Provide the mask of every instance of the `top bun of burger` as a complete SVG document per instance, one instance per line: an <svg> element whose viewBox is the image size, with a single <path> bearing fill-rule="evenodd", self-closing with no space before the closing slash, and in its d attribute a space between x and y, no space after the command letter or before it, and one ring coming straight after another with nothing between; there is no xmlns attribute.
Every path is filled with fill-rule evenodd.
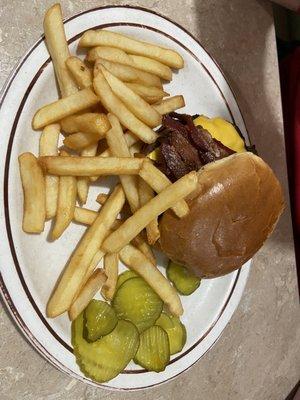
<svg viewBox="0 0 300 400"><path fill-rule="evenodd" d="M284 207L284 201L281 186L269 166L260 158L249 152L235 154L215 162L210 163L201 168L198 173L199 188L187 199L190 209L188 216L178 219L171 210L164 213L160 222L161 248L171 260L187 267L198 276L210 278L221 276L239 268L255 254L272 232Z"/></svg>

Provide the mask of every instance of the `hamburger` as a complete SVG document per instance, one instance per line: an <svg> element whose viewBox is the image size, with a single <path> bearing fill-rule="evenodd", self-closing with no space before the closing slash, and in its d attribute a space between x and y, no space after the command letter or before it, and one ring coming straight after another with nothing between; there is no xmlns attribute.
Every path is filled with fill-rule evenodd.
<svg viewBox="0 0 300 400"><path fill-rule="evenodd" d="M221 276L239 268L256 253L273 231L284 208L283 192L279 182L270 167L254 153L256 149L247 147L244 139L234 125L220 118L212 120L202 116L197 118L173 113L164 119L159 138L153 149L149 148L144 150L155 163L173 182L192 170L198 170L198 189L186 199L191 212L180 220L171 210L164 213L159 222L161 250L173 261L186 267L198 277L212 278Z"/></svg>

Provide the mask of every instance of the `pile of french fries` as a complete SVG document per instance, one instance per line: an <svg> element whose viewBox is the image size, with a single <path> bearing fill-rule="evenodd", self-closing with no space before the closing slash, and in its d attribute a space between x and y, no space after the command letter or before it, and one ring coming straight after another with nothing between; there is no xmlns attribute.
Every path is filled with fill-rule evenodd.
<svg viewBox="0 0 300 400"><path fill-rule="evenodd" d="M58 100L39 109L33 117L32 126L34 130L41 130L39 158L28 152L18 156L24 196L23 231L30 233L42 233L46 220L54 219L51 236L55 241L63 234L72 221L87 225L87 229L65 268L52 294L47 306L47 317L55 317L67 311L71 320L77 317L99 290L108 301L113 298L117 281L119 260L143 277L166 304L174 315L180 316L183 311L179 296L171 284L159 271L151 248L159 239L158 216L171 207L180 219L190 211L184 198L197 188L197 175L193 171L172 184L166 176L156 168L148 158L135 156L143 143L153 143L158 137L154 129L161 124L162 115L185 106L182 95L170 97L163 89L161 80L172 80L172 68L183 68L183 58L177 52L106 30L91 30L84 33L79 42L79 47L88 49L85 61L70 55L63 25L60 5L56 4L47 11L44 21L45 40L53 63L60 92ZM110 194L99 193L97 200L100 205L99 212L82 207L86 202L90 185L100 177L117 174L120 182L112 189ZM120 217L127 205L127 217ZM63 147L58 147L63 134ZM103 258L103 269L98 266Z"/></svg>

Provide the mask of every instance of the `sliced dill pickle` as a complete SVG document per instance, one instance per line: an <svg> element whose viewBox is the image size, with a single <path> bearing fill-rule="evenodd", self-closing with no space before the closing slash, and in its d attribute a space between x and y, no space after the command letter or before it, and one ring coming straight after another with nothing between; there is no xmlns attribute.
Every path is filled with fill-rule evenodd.
<svg viewBox="0 0 300 400"><path fill-rule="evenodd" d="M180 322L179 318L171 316L163 312L155 324L161 327L165 330L167 334L169 339L170 349L170 354L172 355L181 351L184 346L186 342L186 331L185 326Z"/></svg>
<svg viewBox="0 0 300 400"><path fill-rule="evenodd" d="M136 327L130 321L119 320L115 328L112 332L92 343L87 342L83 337L84 321L83 312L72 322L72 343L77 363L84 374L89 377L99 382L105 382L117 376L126 366L136 353L139 345L139 334Z"/></svg>
<svg viewBox="0 0 300 400"><path fill-rule="evenodd" d="M127 280L134 277L138 277L138 276L134 271L128 270L126 271L125 271L118 276L117 284L116 286L116 290Z"/></svg>
<svg viewBox="0 0 300 400"><path fill-rule="evenodd" d="M170 260L167 269L167 275L168 279L172 282L180 294L185 295L189 295L193 293L199 286L201 282L201 279L192 274L187 268Z"/></svg>
<svg viewBox="0 0 300 400"><path fill-rule="evenodd" d="M162 310L163 304L162 300L160 298L146 282L141 277L135 277L127 280L120 286L115 295L112 304L116 311L118 318L128 320L135 324L139 331L139 333L153 325L160 315Z"/></svg>
<svg viewBox="0 0 300 400"><path fill-rule="evenodd" d="M163 371L170 360L170 349L168 336L164 329L156 325L149 328L140 334L140 344L137 352L134 358L134 362L138 364L143 367L149 371L154 371L158 372Z"/></svg>
<svg viewBox="0 0 300 400"><path fill-rule="evenodd" d="M98 339L102 336L109 334L113 330L117 324L118 320L114 309L107 303L103 301L92 299L84 311L85 324L86 328L86 336L87 340L92 342Z"/></svg>

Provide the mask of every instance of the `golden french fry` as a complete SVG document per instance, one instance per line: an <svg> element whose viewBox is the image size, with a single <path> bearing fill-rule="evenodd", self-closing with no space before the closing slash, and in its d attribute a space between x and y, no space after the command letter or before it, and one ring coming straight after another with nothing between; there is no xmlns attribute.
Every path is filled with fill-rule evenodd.
<svg viewBox="0 0 300 400"><path fill-rule="evenodd" d="M85 204L87 200L88 196L89 186L89 178L83 177L79 177L77 180L77 190L79 201L81 204Z"/></svg>
<svg viewBox="0 0 300 400"><path fill-rule="evenodd" d="M93 298L97 292L101 289L107 280L107 277L103 270L99 269L96 269L89 278L72 304L68 312L69 318L72 321L82 312Z"/></svg>
<svg viewBox="0 0 300 400"><path fill-rule="evenodd" d="M86 274L96 254L100 248L103 240L123 206L125 201L125 196L122 188L118 185L114 190L105 204L101 209L95 221L87 230L78 245L60 279L58 284L53 293L47 305L47 317L56 317L69 309L72 303L77 296Z"/></svg>
<svg viewBox="0 0 300 400"><path fill-rule="evenodd" d="M53 64L62 97L65 97L77 92L77 85L73 80L65 64L70 55L63 24L61 8L60 4L55 4L46 12L43 25L44 26L45 38L46 42Z"/></svg>
<svg viewBox="0 0 300 400"><path fill-rule="evenodd" d="M77 182L76 177L72 176L61 176L59 179L59 184L56 215L55 222L52 232L51 236L54 241L59 238L69 225L73 219L76 201L77 191ZM68 153L62 151L60 155L69 158Z"/></svg>
<svg viewBox="0 0 300 400"><path fill-rule="evenodd" d="M105 254L104 257L104 270L107 277L107 279L105 283L102 287L101 293L104 297L104 298L108 300L112 300L115 293L118 276L118 267L119 257L117 253L113 253L109 254Z"/></svg>
<svg viewBox="0 0 300 400"><path fill-rule="evenodd" d="M96 199L96 201L101 205L103 205L107 199L108 195L103 193L99 193Z"/></svg>
<svg viewBox="0 0 300 400"><path fill-rule="evenodd" d="M98 58L114 63L122 64L125 66L129 66L139 70L141 70L159 77L170 81L172 78L172 73L171 69L167 66L153 59L146 57L141 56L129 55L121 49L110 47L93 47L88 53L87 57L87 61L91 62L95 62ZM98 73L97 66L94 72ZM117 73L120 71L115 69Z"/></svg>
<svg viewBox="0 0 300 400"><path fill-rule="evenodd" d="M77 187L78 197L81 204L85 204L87 200L89 188L90 179L87 177L79 177L77 180ZM98 146L98 143L95 143L86 148L82 150L81 155L83 157L91 157L96 155Z"/></svg>
<svg viewBox="0 0 300 400"><path fill-rule="evenodd" d="M143 163L143 159L133 158L101 157L57 157L46 156L44 157L39 157L39 163L44 171L50 174L62 176L84 176L107 175L137 175Z"/></svg>
<svg viewBox="0 0 300 400"><path fill-rule="evenodd" d="M78 112L86 109L98 103L99 99L95 94L90 88L86 88L75 93L69 96L44 106L37 111L33 118L32 123L32 127L36 130L45 127L45 126L58 121L68 116Z"/></svg>
<svg viewBox="0 0 300 400"><path fill-rule="evenodd" d="M131 156L134 157L135 157L136 153L141 154L141 150L142 144L140 141L134 144L129 148Z"/></svg>
<svg viewBox="0 0 300 400"><path fill-rule="evenodd" d="M98 134L90 133L77 132L66 137L63 142L66 147L68 147L73 150L80 151L85 149L95 144L98 144L99 139L101 139Z"/></svg>
<svg viewBox="0 0 300 400"><path fill-rule="evenodd" d="M23 225L22 223L23 231L29 233L40 233L44 230L44 226L46 214L45 203L45 182L42 170L39 165L34 155L30 153L24 153L19 156L19 167L23 190L24 198Z"/></svg>
<svg viewBox="0 0 300 400"><path fill-rule="evenodd" d="M61 127L64 132L68 134L76 133L77 132L81 132L98 135L99 139L100 138L104 137L108 129L110 129L110 125L106 115L102 113L86 113L78 115L73 115L65 118L60 121Z"/></svg>
<svg viewBox="0 0 300 400"><path fill-rule="evenodd" d="M135 70L137 73L138 77L136 81L136 83L151 87L156 87L160 89L162 89L162 83L159 77L150 73L141 70L135 69Z"/></svg>
<svg viewBox="0 0 300 400"><path fill-rule="evenodd" d="M139 174L142 179L157 193L159 193L171 184L171 181L157 168L153 164L149 159L145 159ZM172 209L177 216L181 218L188 214L189 208L185 200L181 200L172 207Z"/></svg>
<svg viewBox="0 0 300 400"><path fill-rule="evenodd" d="M156 104L152 104L152 107L158 111L161 115L164 115L177 110L185 106L185 103L184 99L182 95L176 95L178 96L173 96L163 100L160 103Z"/></svg>
<svg viewBox="0 0 300 400"><path fill-rule="evenodd" d="M60 124L53 124L45 127L42 133L40 138L39 149L39 155L42 156L58 156L58 142L60 131ZM46 219L50 219L56 215L58 193L59 179L57 176L50 175L46 175L45 178L46 204Z"/></svg>
<svg viewBox="0 0 300 400"><path fill-rule="evenodd" d="M139 194L140 205L143 206L155 196L153 189L141 178L139 178L139 184L138 188ZM154 245L159 238L160 236L160 232L158 226L158 219L156 218L150 222L146 227L147 236L148 242L150 245Z"/></svg>
<svg viewBox="0 0 300 400"><path fill-rule="evenodd" d="M112 156L119 157L131 157L130 151L125 139L121 126L117 117L112 114L108 114L108 118L110 123L112 127L106 134L106 139ZM132 212L135 212L139 207L139 199L137 185L137 181L136 177L129 175L119 176L124 191Z"/></svg>
<svg viewBox="0 0 300 400"><path fill-rule="evenodd" d="M102 58L98 58L95 60L94 69L94 77L97 75L101 65L105 67L109 72L121 80L125 82L134 82L138 79L138 75L134 68L131 67L131 66L118 63L109 61Z"/></svg>
<svg viewBox="0 0 300 400"><path fill-rule="evenodd" d="M67 69L68 68L74 80L77 84L80 89L83 89L88 87L92 85L92 73L91 71L84 63L80 58L74 56L70 57L66 60Z"/></svg>
<svg viewBox="0 0 300 400"><path fill-rule="evenodd" d="M79 42L79 46L84 47L107 46L124 50L128 53L146 56L154 59L173 68L183 68L184 64L184 61L180 54L173 50L165 48L149 43L137 40L121 34L104 30L89 30L84 33Z"/></svg>
<svg viewBox="0 0 300 400"><path fill-rule="evenodd" d="M160 77L161 78L165 80L170 81L172 80L172 70L167 66L158 61L155 60L147 57L136 55L130 55L130 56L134 63L133 66L139 69Z"/></svg>
<svg viewBox="0 0 300 400"><path fill-rule="evenodd" d="M134 115L147 125L151 127L156 127L161 124L162 118L160 114L144 100L127 86L123 82L106 70L104 66L99 66L104 76L111 88L114 93L128 108Z"/></svg>
<svg viewBox="0 0 300 400"><path fill-rule="evenodd" d="M141 276L152 288L169 308L170 312L174 315L178 317L183 314L183 310L181 302L178 294L175 288L171 284L168 279L166 279L158 269L150 263L143 253L133 246L129 244L123 248L120 252L120 258L124 264Z"/></svg>
<svg viewBox="0 0 300 400"><path fill-rule="evenodd" d="M122 50L117 48L106 46L103 46L99 47L95 47L88 51L87 58L86 56L87 61L91 63L96 61L98 58L103 59L107 61L114 62L118 62L116 63L127 65L132 65L133 67L133 62L128 54Z"/></svg>
<svg viewBox="0 0 300 400"><path fill-rule="evenodd" d="M99 213L95 211L88 209L80 207L75 207L74 217L74 221L86 225L92 225ZM138 248L151 262L154 265L156 265L156 260L151 248L141 235L137 235L132 241L132 244ZM101 250L95 255L94 260L91 264L90 268L87 273L89 277L89 273L95 269L101 260L105 253ZM114 230L118 228L122 224L123 220L116 219L113 224L111 228L110 232L107 233L107 236ZM99 194L97 200L102 206L108 198L108 195L104 194Z"/></svg>
<svg viewBox="0 0 300 400"><path fill-rule="evenodd" d="M127 146L131 147L132 146L138 142L139 142L139 139L132 134L131 132L127 131L124 135L125 141L126 139ZM105 149L100 155L99 153L99 157L111 157L111 153L109 149ZM94 176L89 178L91 182L94 182L98 180L99 176Z"/></svg>
<svg viewBox="0 0 300 400"><path fill-rule="evenodd" d="M119 49L104 47L97 47L90 50L86 59L90 62L95 61L94 76L95 78L97 75L99 70L98 65L98 59L100 58L102 63L111 73L117 77L122 80L122 76L128 77L128 73L131 77L135 76L135 82L142 84L146 86L152 86L162 88L162 84L159 77L150 73L140 70L134 67L132 59L123 51ZM102 62L105 61L106 65ZM110 62L110 64L106 63Z"/></svg>
<svg viewBox="0 0 300 400"><path fill-rule="evenodd" d="M192 171L181 178L171 185L167 187L161 192L138 210L123 223L120 227L104 240L102 247L103 250L110 253L118 252L146 227L150 222L169 208L174 206L179 201L188 195L197 188L197 172Z"/></svg>
<svg viewBox="0 0 300 400"><path fill-rule="evenodd" d="M142 140L147 143L151 143L155 141L157 137L157 135L154 131L141 121L137 118L135 116L112 91L101 71L100 71L94 80L94 88L96 92L99 96L102 103L107 110L117 116L122 124L131 131Z"/></svg>
<svg viewBox="0 0 300 400"><path fill-rule="evenodd" d="M140 139L131 132L130 131L126 131L124 135L126 142L128 147L130 147L140 141Z"/></svg>
<svg viewBox="0 0 300 400"><path fill-rule="evenodd" d="M136 93L149 103L153 104L152 103L161 101L165 96L169 96L169 94L161 89L153 86L146 86L141 84L130 82L126 82L126 86L127 86Z"/></svg>
<svg viewBox="0 0 300 400"><path fill-rule="evenodd" d="M147 242L144 239L142 234L139 234L130 242L141 251L149 260L154 266L157 266L157 264L155 256L151 248Z"/></svg>
<svg viewBox="0 0 300 400"><path fill-rule="evenodd" d="M97 267L104 256L105 254L102 250L98 250L94 256L88 268L84 278L84 280L85 282L94 270ZM108 229L107 234L109 234L113 231L109 230Z"/></svg>
<svg viewBox="0 0 300 400"><path fill-rule="evenodd" d="M93 221L94 222L97 217L99 213L96 211L80 207L75 207L74 214L74 221L85 225L92 225Z"/></svg>

